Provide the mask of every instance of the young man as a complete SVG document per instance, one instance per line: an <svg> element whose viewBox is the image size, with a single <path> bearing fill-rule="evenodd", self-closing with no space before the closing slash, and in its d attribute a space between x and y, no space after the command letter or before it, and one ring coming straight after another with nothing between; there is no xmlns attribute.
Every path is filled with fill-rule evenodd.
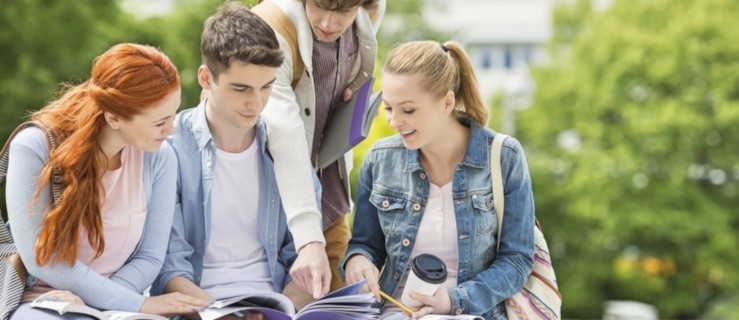
<svg viewBox="0 0 739 320"><path fill-rule="evenodd" d="M197 80L206 91L206 97L197 107L179 112L176 121L176 134L168 139L179 159L176 211L166 259L160 275L152 288L152 294L178 292L209 301L257 291L283 292L299 309L311 299L290 280L288 270L297 257L275 181L275 169L268 151L265 128L260 115L271 93L277 67L281 65L284 57L273 31L265 22L241 5L229 1L206 21L201 38L202 65L198 69ZM313 192L321 194L316 178ZM302 171L312 172L307 163Z"/></svg>
<svg viewBox="0 0 739 320"><path fill-rule="evenodd" d="M269 133L270 143L269 148L275 163L277 182L283 198L291 231L301 252L300 259L314 261L299 261L290 273L301 288L316 295L316 278L306 278L316 274L304 270L319 267L321 255L313 253L323 249L323 238L330 265L332 291L342 286L337 267L346 250L350 232L345 216L350 210L349 172L352 166L351 153L323 169L316 169L317 155L321 146L324 129L331 110L337 106L340 100L348 100L353 92L372 75L376 57L377 45L376 34L386 7L386 0L266 0L273 2L290 20L296 29L298 49L305 70L292 88L294 62L292 57L289 44L278 34L278 38L286 60L278 70L271 97L263 115ZM317 218L316 204L310 191L311 175L307 173L294 174L282 169L305 165L310 162L318 173L324 193L321 201L323 234L307 221ZM328 292L324 275L322 293Z"/></svg>

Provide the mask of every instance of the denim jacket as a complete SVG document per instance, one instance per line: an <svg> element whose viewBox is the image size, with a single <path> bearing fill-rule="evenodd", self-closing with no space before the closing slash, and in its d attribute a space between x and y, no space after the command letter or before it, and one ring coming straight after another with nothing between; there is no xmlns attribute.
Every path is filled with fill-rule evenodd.
<svg viewBox="0 0 739 320"><path fill-rule="evenodd" d="M162 270L152 288L152 294L161 294L169 281L178 276L183 276L199 286L201 279L204 255L210 238L211 224L211 187L215 166L216 148L205 115L205 100L196 107L179 113L176 120L176 134L168 139L174 149L179 161L177 188L177 202L167 255ZM275 292L281 292L290 279L288 271L297 256L291 236L287 229L286 217L281 204L280 197L275 180L273 162L266 148L267 141L264 125L260 118L256 125L256 139L259 149L259 180L260 184L258 229L260 230L259 238L265 249ZM314 180L314 186L319 185Z"/></svg>
<svg viewBox="0 0 739 320"><path fill-rule="evenodd" d="M497 215L493 207L493 196L489 162L494 132L469 121L462 122L471 129L464 161L456 165L453 177L453 194L458 236L458 286L448 291L452 301L451 314L470 314L481 315L487 319L505 319L503 301L521 289L532 270L534 242L534 203L531 182L525 157L520 143L512 138L505 139L502 151L502 169L504 182L505 211L500 250L496 253ZM360 173L353 233L346 255L340 266L343 278L345 262L354 254L364 254L381 272L379 284L384 292L394 295L410 261L410 256L427 202L430 182L419 160L419 151L406 149L398 135L376 142L365 158Z"/></svg>

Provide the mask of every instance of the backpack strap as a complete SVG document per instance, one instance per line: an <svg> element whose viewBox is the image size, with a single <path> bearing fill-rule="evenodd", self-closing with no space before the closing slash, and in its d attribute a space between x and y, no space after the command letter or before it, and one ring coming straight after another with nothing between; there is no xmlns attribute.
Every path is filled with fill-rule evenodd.
<svg viewBox="0 0 739 320"><path fill-rule="evenodd" d="M498 223L496 250L499 250L502 231L502 227L504 215L504 188L502 179L501 156L503 142L508 136L501 133L496 133L492 142L490 163L491 169L491 176L495 210L498 217Z"/></svg>
<svg viewBox="0 0 739 320"><path fill-rule="evenodd" d="M363 7L368 14L371 22L374 25L378 18L379 5L376 1L376 3L372 5L366 5Z"/></svg>
<svg viewBox="0 0 739 320"><path fill-rule="evenodd" d="M294 90L304 70L305 66L299 52L297 33L295 26L289 18L277 5L274 1L270 0L258 1L257 5L251 8L251 11L261 18L286 40L291 51L293 66L293 72L291 86Z"/></svg>
<svg viewBox="0 0 739 320"><path fill-rule="evenodd" d="M26 271L21 261L11 235L2 217L0 215L0 282L0 319L7 319L17 307L19 303L23 292L26 275ZM11 142L19 132L29 127L35 126L41 129L45 133L50 150L54 150L57 146L55 137L52 131L42 123L38 121L28 121L21 124L11 133L1 151L0 152L0 183L4 182L7 175L8 164L9 160L9 147ZM58 168L52 168L51 188L53 200L52 205L58 203L61 194L62 186L62 179Z"/></svg>

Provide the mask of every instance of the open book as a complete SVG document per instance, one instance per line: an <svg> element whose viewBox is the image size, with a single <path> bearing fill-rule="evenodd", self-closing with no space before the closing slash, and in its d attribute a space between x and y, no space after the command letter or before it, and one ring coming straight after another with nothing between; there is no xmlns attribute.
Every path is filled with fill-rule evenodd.
<svg viewBox="0 0 739 320"><path fill-rule="evenodd" d="M420 318L418 319L421 320L484 320L484 318L480 316L470 315L427 315Z"/></svg>
<svg viewBox="0 0 739 320"><path fill-rule="evenodd" d="M357 91L353 93L352 98L349 102L342 103L331 111L330 117L327 121L323 134L323 138L319 152L317 164L319 168L324 168L338 159L366 138L369 133L373 119L376 115L382 100L382 92L372 93L372 87L375 79L371 76Z"/></svg>
<svg viewBox="0 0 739 320"><path fill-rule="evenodd" d="M447 315L429 314L419 318L419 320L484 320L484 318L480 316L470 315ZM385 320L410 320L411 318L407 315L403 313L399 313L390 315L382 317Z"/></svg>
<svg viewBox="0 0 739 320"><path fill-rule="evenodd" d="M167 320L167 318L162 316L149 314L119 311L102 311L88 306L66 302L48 301L35 301L31 303L31 307L47 309L55 311L62 315L66 313L76 313L88 315L100 320Z"/></svg>
<svg viewBox="0 0 739 320"><path fill-rule="evenodd" d="M371 307L374 301L374 295L370 293L359 293L365 282L359 282L330 293L323 297L310 303L297 313L289 298L279 293L257 293L219 300L214 303L199 314L202 320L213 320L234 313L259 312L263 314L265 320L351 320L376 319L379 310Z"/></svg>

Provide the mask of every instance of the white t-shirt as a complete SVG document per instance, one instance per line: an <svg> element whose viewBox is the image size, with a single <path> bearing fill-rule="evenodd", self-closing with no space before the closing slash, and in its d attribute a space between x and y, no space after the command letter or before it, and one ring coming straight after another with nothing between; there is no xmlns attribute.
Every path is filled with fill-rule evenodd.
<svg viewBox="0 0 739 320"><path fill-rule="evenodd" d="M273 291L272 280L269 270L267 256L259 237L258 219L259 205L259 167L258 144L254 143L246 150L239 153L230 153L217 149L215 167L211 191L211 227L210 238L204 258L204 266L200 287L218 300L243 294L247 291Z"/></svg>

